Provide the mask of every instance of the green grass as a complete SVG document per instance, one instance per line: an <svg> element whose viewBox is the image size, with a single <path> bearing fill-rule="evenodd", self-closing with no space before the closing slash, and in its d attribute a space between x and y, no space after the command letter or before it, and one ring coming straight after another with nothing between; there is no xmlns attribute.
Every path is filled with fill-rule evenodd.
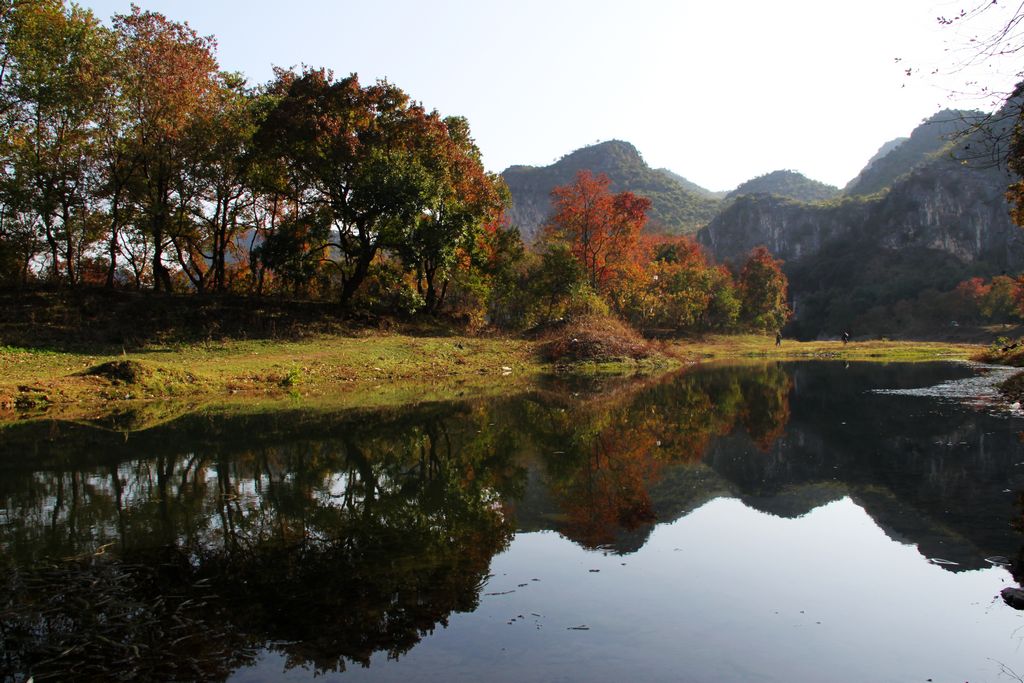
<svg viewBox="0 0 1024 683"><path fill-rule="evenodd" d="M108 355L76 353L31 353L0 351L0 406L12 410L28 392L72 412L93 410L114 401L179 398L202 401L288 396L319 397L359 394L403 396L413 401L417 395L437 396L439 388L458 393L460 384L476 386L487 380L501 386L538 376L548 368L534 355L532 342L511 338L429 337L398 333L367 333L356 336L326 335L295 341L258 340L155 346L131 353ZM89 373L98 366L111 361L134 361L143 371L131 382Z"/></svg>
<svg viewBox="0 0 1024 683"><path fill-rule="evenodd" d="M844 345L841 341L824 341L802 342L784 339L780 346L776 346L774 336L748 335L715 335L696 340L670 342L665 345L665 352L693 361L706 359L758 358L781 359L829 359L883 361L919 361L973 358L986 348L979 344L880 340L854 341Z"/></svg>
<svg viewBox="0 0 1024 683"><path fill-rule="evenodd" d="M657 374L687 361L752 359L837 359L871 361L916 361L971 358L984 349L978 345L919 342L798 342L786 340L777 348L772 337L754 335L712 336L697 340L663 342L656 346L662 351L646 359L615 362L581 362L564 366L543 362L537 341L495 335L479 337L438 334L413 329L396 332L364 331L353 334L323 334L296 340L228 340L148 346L130 353L106 354L0 347L0 421L16 418L27 411L45 411L48 416L68 419L89 418L116 412L163 415L169 410L144 408L147 403L174 404L173 414L201 406L297 401L341 407L389 406L474 395L506 394L531 388L541 375L559 370L580 374ZM97 366L114 361L133 361L140 370L129 380L94 374Z"/></svg>

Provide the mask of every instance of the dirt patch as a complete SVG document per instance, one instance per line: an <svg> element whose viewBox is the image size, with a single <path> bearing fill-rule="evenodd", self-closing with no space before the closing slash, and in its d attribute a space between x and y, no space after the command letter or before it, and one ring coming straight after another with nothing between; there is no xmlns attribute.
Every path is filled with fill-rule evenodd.
<svg viewBox="0 0 1024 683"><path fill-rule="evenodd" d="M89 369L83 374L102 377L114 382L119 382L129 385L135 385L152 376L152 371L137 361L127 360L121 360L107 362Z"/></svg>
<svg viewBox="0 0 1024 683"><path fill-rule="evenodd" d="M1020 403L1024 402L1024 371L1011 377L1000 384L998 388L1001 395L1005 397L1010 402L1016 402Z"/></svg>

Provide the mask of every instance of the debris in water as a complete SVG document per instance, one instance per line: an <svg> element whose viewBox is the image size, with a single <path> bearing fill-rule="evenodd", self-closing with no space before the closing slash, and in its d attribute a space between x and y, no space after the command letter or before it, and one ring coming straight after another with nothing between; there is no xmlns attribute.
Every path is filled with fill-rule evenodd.
<svg viewBox="0 0 1024 683"><path fill-rule="evenodd" d="M1003 599L1009 606L1019 610L1024 609L1024 590L1014 587L1007 587L1002 590L1000 594Z"/></svg>
<svg viewBox="0 0 1024 683"><path fill-rule="evenodd" d="M871 391L875 394L928 397L982 405L999 403L1001 398L998 387L1001 383L1018 372L1017 368L976 364L970 364L981 373L963 379L947 381L934 386L909 389L876 389ZM946 446L953 446L951 442Z"/></svg>

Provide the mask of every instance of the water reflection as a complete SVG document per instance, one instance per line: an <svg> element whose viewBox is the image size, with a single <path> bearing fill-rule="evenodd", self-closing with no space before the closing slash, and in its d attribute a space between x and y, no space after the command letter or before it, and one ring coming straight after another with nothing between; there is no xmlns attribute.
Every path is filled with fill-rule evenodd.
<svg viewBox="0 0 1024 683"><path fill-rule="evenodd" d="M289 666L304 665L320 671L344 670L347 662L366 663L375 650L401 655L455 612L475 609L492 556L507 545L513 529L500 501L516 494L523 477L502 437L472 429L485 415L470 408L456 407L413 414L333 417L251 416L218 425L219 443L192 445L185 435L208 432L190 418L183 424L124 439L71 425L53 426L36 454L48 469L23 468L10 452L4 454L2 542L9 600L2 613L6 671L34 672L36 680L103 675L114 670L125 677L186 680L222 678L264 646L285 653ZM105 441L109 449L93 449L78 462L67 454L90 439ZM301 427L293 432L281 428L291 419Z"/></svg>
<svg viewBox="0 0 1024 683"><path fill-rule="evenodd" d="M953 365L764 364L699 368L655 382L553 382L528 395L496 401L428 405L401 411L333 413L309 409L270 413L191 414L138 431L122 431L132 420L104 424L28 423L6 427L0 435L0 565L5 577L0 615L4 680L88 678L221 679L271 653L286 667L333 673L406 653L455 614L477 610L495 555L507 549L515 531L554 530L581 546L614 556L638 552L658 524L679 519L723 496L776 517L797 518L831 502L849 499L865 510L885 534L956 571L987 567L986 556L1016 557L1020 537L1008 522L1015 514L1012 490L1024 489L1024 454L1009 419L972 408L914 397L871 394L871 389L925 386L973 371Z"/></svg>

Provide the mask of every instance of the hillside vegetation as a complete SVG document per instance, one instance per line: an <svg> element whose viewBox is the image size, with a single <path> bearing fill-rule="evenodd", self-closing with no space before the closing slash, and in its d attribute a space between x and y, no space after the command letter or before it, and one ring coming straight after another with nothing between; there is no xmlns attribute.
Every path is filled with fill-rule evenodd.
<svg viewBox="0 0 1024 683"><path fill-rule="evenodd" d="M551 192L555 187L571 183L579 172L585 170L609 176L613 192L629 191L651 200L648 231L672 234L692 234L709 222L719 210L722 201L714 197L691 190L669 175L648 165L633 145L623 141L614 140L576 150L554 164L545 167L513 166L501 173L512 195L511 223L519 228L525 242L530 243L534 240L551 211Z"/></svg>
<svg viewBox="0 0 1024 683"><path fill-rule="evenodd" d="M806 202L815 202L829 200L840 194L840 190L833 186L817 181L808 178L802 174L791 170L778 170L752 179L743 183L727 195L727 199L734 199L742 196L754 194L770 194Z"/></svg>
<svg viewBox="0 0 1024 683"><path fill-rule="evenodd" d="M950 152L956 136L968 130L982 115L978 111L942 110L927 119L912 132L911 136L886 149L892 143L888 143L879 152L847 186L843 191L849 195L870 195L890 187L901 177L926 164L937 155Z"/></svg>

